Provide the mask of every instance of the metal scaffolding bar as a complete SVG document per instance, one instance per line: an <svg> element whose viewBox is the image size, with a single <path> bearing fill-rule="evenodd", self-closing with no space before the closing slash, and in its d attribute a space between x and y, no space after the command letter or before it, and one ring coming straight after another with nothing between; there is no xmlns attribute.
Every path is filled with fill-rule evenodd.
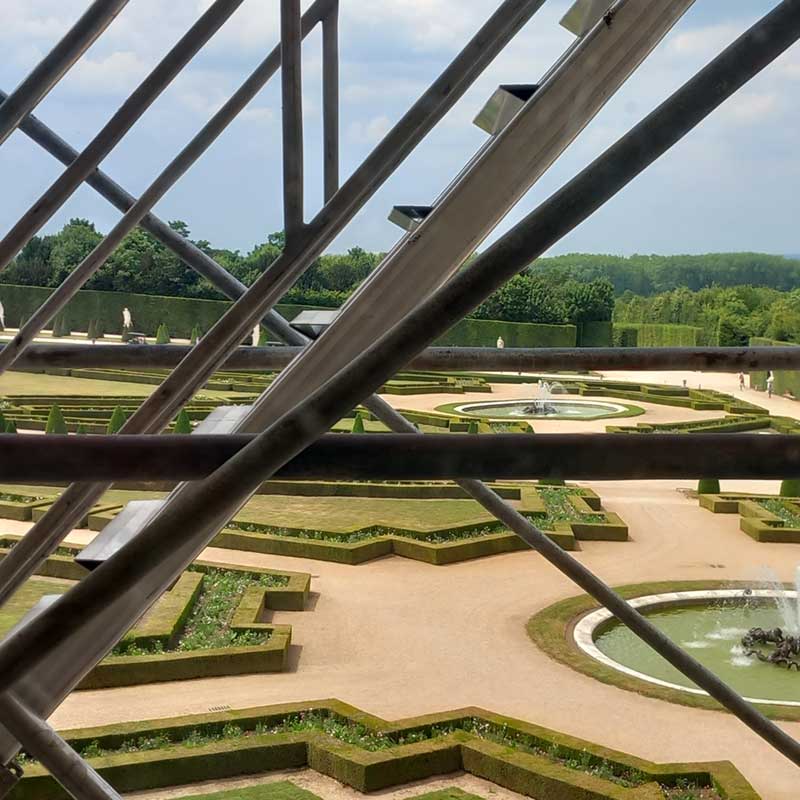
<svg viewBox="0 0 800 800"><path fill-rule="evenodd" d="M129 97L78 157L41 196L0 242L0 270L5 269L16 255L52 217L98 165L115 147L171 82L239 7L244 0L217 0L169 52Z"/></svg>
<svg viewBox="0 0 800 800"><path fill-rule="evenodd" d="M375 388L416 351L451 325L441 309L442 292L425 303L315 394L304 401L193 490L183 492L133 540L36 619L0 644L0 674L15 682L76 633L102 624L110 627L137 594L145 593L151 603L161 590L142 586L157 571L162 582L172 580L261 482L324 432L342 413ZM512 263L499 265L509 273L543 252L643 170L745 82L800 37L800 0L786 0L580 175L501 240L447 288L460 306L480 282L470 274L484 271L501 254ZM526 541L620 618L643 639L794 763L800 764L800 748L794 740L666 638L602 582L533 527ZM503 506L497 509L498 516L512 512Z"/></svg>
<svg viewBox="0 0 800 800"><path fill-rule="evenodd" d="M284 202L284 229L287 247L291 245L304 226L304 188L302 96L302 46L300 0L281 0L281 41L282 63L281 75L282 93L283 176Z"/></svg>
<svg viewBox="0 0 800 800"><path fill-rule="evenodd" d="M659 434L657 449L649 437L619 434L505 434L487 435L429 434L412 437L397 434L367 435L327 434L282 467L275 475L284 480L520 480L543 479L602 480L706 478L776 480L800 476L800 439L797 435L699 434ZM4 483L33 484L104 480L146 482L196 481L207 477L252 442L255 434L193 436L46 436L28 435L0 436L0 480ZM365 403L389 422L390 416L379 411L376 397ZM419 433L409 421L402 430ZM392 408L391 415L404 419Z"/></svg>
<svg viewBox="0 0 800 800"><path fill-rule="evenodd" d="M6 140L22 121L38 104L81 56L103 32L127 4L128 0L95 0L75 24L49 53L0 105L0 146Z"/></svg>
<svg viewBox="0 0 800 800"><path fill-rule="evenodd" d="M308 350L281 374L258 401L244 424L249 431L261 430L341 369L427 296L444 284L591 120L681 17L694 0L652 0L648 3L617 0L613 26L600 26L588 34L502 131L494 137L446 191L417 230L403 239L352 295L332 324Z"/></svg>
<svg viewBox="0 0 800 800"><path fill-rule="evenodd" d="M3 727L19 740L24 741L26 751L34 758L45 764L52 775L75 800L123 800L120 795L42 719L34 714L20 702L7 693L0 694L0 717Z"/></svg>
<svg viewBox="0 0 800 800"><path fill-rule="evenodd" d="M339 5L338 0L334 8L325 19L322 26L323 44L323 82L324 190L325 203L329 201L339 188L340 180L339 148Z"/></svg>
<svg viewBox="0 0 800 800"><path fill-rule="evenodd" d="M800 346L765 347L635 348L470 348L450 347L428 348L404 366L403 370L446 372L528 373L598 371L661 371L682 370L727 373L773 370L800 370ZM188 354L191 348L183 345L140 345L96 344L31 344L15 364L15 370L106 368L169 369L178 365ZM286 367L303 352L304 346L240 347L224 363L221 369L278 371ZM287 335L285 328L278 332L273 317L278 315L274 312L265 319L265 325L282 339ZM591 381L591 376L568 375L568 380Z"/></svg>
<svg viewBox="0 0 800 800"><path fill-rule="evenodd" d="M283 254L254 285L246 301L237 305L217 327L217 336L207 334L175 371L126 423L123 433L154 433L166 426L180 408L205 382L290 284L333 240L373 194L466 91L483 71L540 7L544 0L505 0L461 52L367 158L304 231L305 246L297 255ZM46 514L0 564L0 606L28 578L111 485L106 482L97 485L72 484ZM294 332L279 315L269 314L270 327L291 336ZM228 110L241 111L244 95L241 91L219 114ZM237 287L231 283L232 294Z"/></svg>

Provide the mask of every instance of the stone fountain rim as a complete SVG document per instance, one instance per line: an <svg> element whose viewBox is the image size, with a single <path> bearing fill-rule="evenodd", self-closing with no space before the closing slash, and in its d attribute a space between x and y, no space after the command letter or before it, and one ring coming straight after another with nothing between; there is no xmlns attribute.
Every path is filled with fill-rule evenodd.
<svg viewBox="0 0 800 800"><path fill-rule="evenodd" d="M488 409L494 406L522 405L540 402L547 402L557 404L583 405L596 406L612 411L614 415L629 411L632 406L605 400L597 400L571 397L567 395L561 397L557 396L530 398L515 398L491 401L476 401L459 404L455 409L455 413L474 413L469 410L477 408L481 410ZM613 416L610 413L607 417Z"/></svg>
<svg viewBox="0 0 800 800"><path fill-rule="evenodd" d="M586 613L574 626L572 636L577 647L587 656L617 671L648 683L690 694L708 697L708 693L700 689L687 687L659 679L628 667L611 658L600 650L595 643L595 635L597 630L615 617L608 609L602 608ZM741 599L745 596L742 589L717 589L715 590L695 590L664 593L633 598L628 601L630 605L639 610L645 610L667 606L698 603L698 601L727 599ZM780 593L772 589L753 589L746 597L758 599L772 599L782 596L796 599L798 595L797 591L787 590ZM800 708L800 701L776 700L746 697L747 701L756 704Z"/></svg>

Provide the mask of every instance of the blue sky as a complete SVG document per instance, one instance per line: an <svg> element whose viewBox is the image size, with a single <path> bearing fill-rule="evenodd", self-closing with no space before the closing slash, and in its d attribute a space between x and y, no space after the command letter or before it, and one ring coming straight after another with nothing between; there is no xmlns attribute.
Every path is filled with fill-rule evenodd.
<svg viewBox="0 0 800 800"><path fill-rule="evenodd" d="M796 198L800 168L796 147L800 125L800 50L796 46L607 206L560 243L554 252L667 253L748 250L800 253ZM342 0L342 159L344 175L349 174L500 3L495 0ZM194 237L245 251L281 225L280 100L275 79L156 208L161 217L186 220ZM393 203L430 203L485 139L470 122L497 83L535 82L572 39L557 23L569 3L548 0L533 20L333 244L333 252L358 244L370 249L389 249L400 233L385 219ZM278 0L246 0L241 9L144 116L102 166L131 192L140 193L277 42ZM37 116L80 149L212 0L132 0L127 8L37 109ZM699 0L651 57L501 225L496 236L570 178L773 5L772 0ZM75 20L89 0L0 0L3 21L0 27L0 87L9 92ZM4 234L59 173L61 166L18 131L0 149L0 230ZM310 219L321 203L320 40L317 33L305 40L306 212ZM82 188L47 227L53 231L74 215L89 217L106 231L120 215L88 188Z"/></svg>

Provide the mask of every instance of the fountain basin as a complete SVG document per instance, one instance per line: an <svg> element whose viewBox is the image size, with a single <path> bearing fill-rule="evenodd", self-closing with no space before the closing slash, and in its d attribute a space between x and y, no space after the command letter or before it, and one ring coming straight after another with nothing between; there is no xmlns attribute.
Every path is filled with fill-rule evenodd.
<svg viewBox="0 0 800 800"><path fill-rule="evenodd" d="M785 627L785 617L780 610L780 604L797 601L797 592L768 589L753 589L746 598L741 589L721 589L677 592L636 598L629 603L645 613L650 621L753 703L800 707L800 674L772 664L766 664L746 655L740 643L742 636L752 627L770 628ZM707 695L654 652L626 628L618 623L605 608L584 615L573 628L572 636L578 648L593 659L622 673L652 684L693 694Z"/></svg>
<svg viewBox="0 0 800 800"><path fill-rule="evenodd" d="M507 401L468 403L456 406L454 410L457 414L487 419L555 419L588 420L631 415L631 407L622 404L604 401L549 397Z"/></svg>

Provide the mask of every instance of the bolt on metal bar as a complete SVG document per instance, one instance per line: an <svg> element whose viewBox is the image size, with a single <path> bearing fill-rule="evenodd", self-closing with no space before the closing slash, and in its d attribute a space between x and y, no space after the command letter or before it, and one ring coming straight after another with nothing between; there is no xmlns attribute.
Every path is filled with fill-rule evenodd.
<svg viewBox="0 0 800 800"><path fill-rule="evenodd" d="M42 719L35 715L19 701L6 692L0 695L0 717L2 724L25 748L28 753L41 762L68 793L76 800L122 800L121 796L75 751Z"/></svg>
<svg viewBox="0 0 800 800"><path fill-rule="evenodd" d="M50 52L0 105L0 146L9 137L31 110L35 108L71 67L106 29L127 4L128 0L95 0L75 24Z"/></svg>
<svg viewBox="0 0 800 800"><path fill-rule="evenodd" d="M220 326L203 338L172 375L126 423L122 433L154 433L165 427L179 409L207 380L254 325L290 285L335 238L366 202L467 90L541 6L545 0L505 0L461 52L373 151L305 230L303 247L283 254L253 286L246 302L236 306ZM0 564L0 606L23 584L111 485L104 483L95 485L72 484ZM246 105L244 87L219 113L240 111ZM280 316L269 314L270 329L290 335L292 330ZM255 73L247 84L259 83L262 76ZM316 2L306 16L316 9L319 14L323 6Z"/></svg>
<svg viewBox="0 0 800 800"><path fill-rule="evenodd" d="M76 633L98 623L113 625L114 618L131 600L131 593L152 591L151 603L160 592L138 586L155 569L171 580L201 550L218 525L223 524L260 483L306 447L361 398L378 387L392 371L452 324L445 312L454 302L460 314L477 304L472 294L495 289L494 268L506 278L548 249L652 163L740 87L800 38L800 0L785 0L622 139L491 248L447 287L422 305L326 385L292 410L191 492L184 492L134 539L35 620L0 644L0 671L11 684L47 658L48 649L58 647ZM535 529L528 543L610 610L657 651L791 761L800 765L800 745L668 639L588 570ZM504 506L497 508L497 516L508 513Z"/></svg>
<svg viewBox="0 0 800 800"><path fill-rule="evenodd" d="M752 347L651 348L482 348L440 347L428 348L410 361L402 370L445 372L488 372L487 379L491 383L491 373L513 372L526 373L601 371L668 371L679 370L730 373L771 370L800 370L800 346L760 346ZM26 370L53 368L112 368L167 369L177 366L190 352L190 345L141 345L95 344L58 344L31 344L15 363L15 369ZM305 342L292 346L240 347L222 365L225 370L254 370L277 371L286 367L304 351ZM262 323L277 336L287 342L285 327L278 329L273 318L278 316L273 310ZM217 284L232 300L245 293L246 287L242 284L239 293L229 292ZM592 377L575 374L570 378L578 382L591 381Z"/></svg>
<svg viewBox="0 0 800 800"><path fill-rule="evenodd" d="M284 229L286 242L293 241L304 226L304 186L302 96L302 46L300 0L281 0L281 43L282 61L281 74L282 96L283 176L284 204Z"/></svg>
<svg viewBox="0 0 800 800"><path fill-rule="evenodd" d="M338 0L335 6L322 23L323 48L323 84L324 192L325 202L329 201L338 190L340 181L339 141L339 5Z"/></svg>
<svg viewBox="0 0 800 800"><path fill-rule="evenodd" d="M15 256L52 217L98 165L115 147L171 82L242 4L243 0L216 0L213 4L177 43L129 97L77 158L44 193L13 227L0 242L0 270L5 269Z"/></svg>
<svg viewBox="0 0 800 800"><path fill-rule="evenodd" d="M800 476L800 436L792 435L724 434L659 434L656 448L651 437L619 434L500 434L488 435L428 434L411 437L386 433L379 436L327 434L282 467L275 475L282 480L491 480L566 479L575 480L683 479L700 478L776 480ZM253 441L255 434L197 435L187 436L140 435L130 436L42 436L26 434L0 436L0 479L5 483L28 484L92 481L136 482L153 481L168 483L205 479ZM364 400L364 405L397 434L419 433L415 426L377 395Z"/></svg>

